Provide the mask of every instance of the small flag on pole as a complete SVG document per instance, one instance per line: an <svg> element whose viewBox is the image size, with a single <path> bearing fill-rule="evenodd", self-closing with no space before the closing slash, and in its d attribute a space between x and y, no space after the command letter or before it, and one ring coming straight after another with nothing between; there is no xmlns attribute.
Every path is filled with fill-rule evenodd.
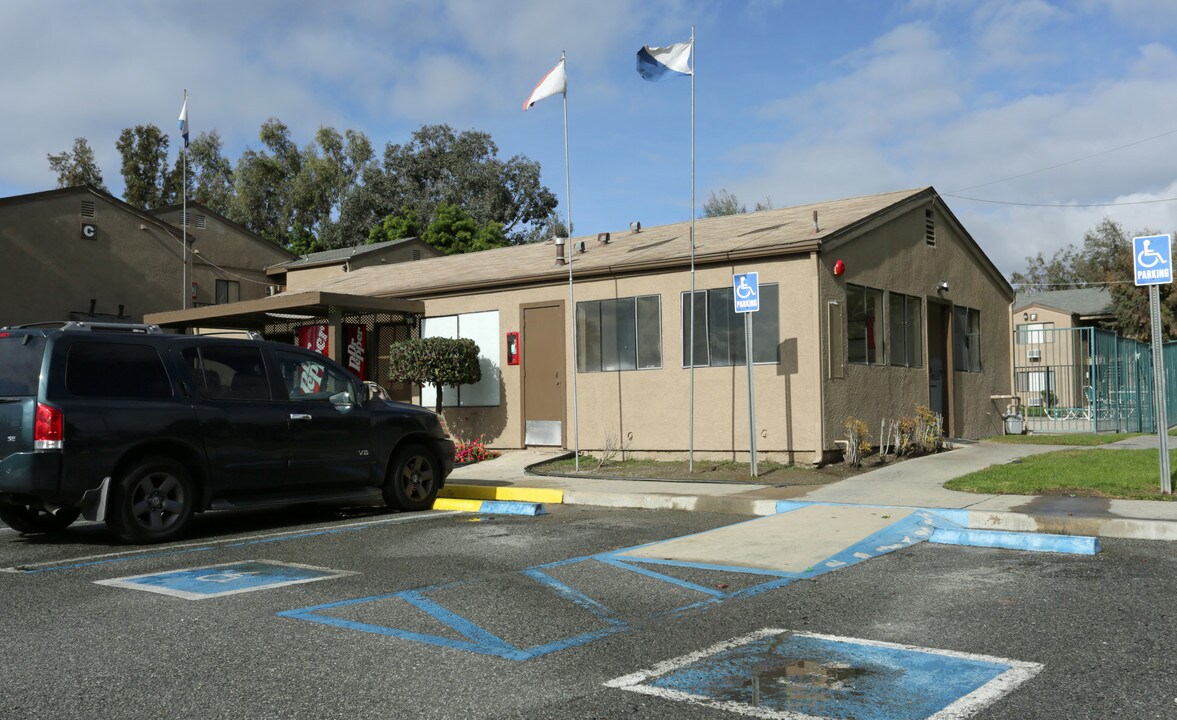
<svg viewBox="0 0 1177 720"><path fill-rule="evenodd" d="M566 77L564 59L562 57L558 64L541 79L523 105L523 111L527 110L540 100L559 94L566 93Z"/></svg>
<svg viewBox="0 0 1177 720"><path fill-rule="evenodd" d="M689 76L693 74L691 60L693 41L684 42L665 47L658 47L644 46L637 54L637 71L646 81L659 81L672 77Z"/></svg>
<svg viewBox="0 0 1177 720"><path fill-rule="evenodd" d="M189 148L189 134L188 111L187 105L188 101L187 93L186 92L181 112L178 119L178 126L183 139L185 148Z"/></svg>

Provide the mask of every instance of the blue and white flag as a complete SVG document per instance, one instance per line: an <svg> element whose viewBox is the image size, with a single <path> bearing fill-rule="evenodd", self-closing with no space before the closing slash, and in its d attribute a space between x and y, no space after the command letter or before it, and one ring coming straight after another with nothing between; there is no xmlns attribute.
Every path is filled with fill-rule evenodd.
<svg viewBox="0 0 1177 720"><path fill-rule="evenodd" d="M178 119L178 126L184 142L185 149L189 148L189 134L188 111L187 105L188 101L186 93L181 112Z"/></svg>
<svg viewBox="0 0 1177 720"><path fill-rule="evenodd" d="M694 40L665 47L658 47L644 46L637 54L637 70L644 79L650 81L660 81L670 77L689 76L693 74L691 59Z"/></svg>

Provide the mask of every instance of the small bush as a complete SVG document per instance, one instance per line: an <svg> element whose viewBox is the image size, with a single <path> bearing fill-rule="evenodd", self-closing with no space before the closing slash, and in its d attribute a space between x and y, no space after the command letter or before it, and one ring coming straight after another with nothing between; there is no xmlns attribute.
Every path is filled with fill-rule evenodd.
<svg viewBox="0 0 1177 720"><path fill-rule="evenodd" d="M847 453L846 462L853 467L861 467L863 458L870 453L872 446L868 428L864 422L854 417L848 417L844 425L847 435Z"/></svg>

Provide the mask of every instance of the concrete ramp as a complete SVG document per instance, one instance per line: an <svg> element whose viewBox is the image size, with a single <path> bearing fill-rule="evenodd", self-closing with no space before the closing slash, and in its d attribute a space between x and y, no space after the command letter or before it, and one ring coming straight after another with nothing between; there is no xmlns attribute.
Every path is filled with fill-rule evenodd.
<svg viewBox="0 0 1177 720"><path fill-rule="evenodd" d="M931 532L931 520L910 510L856 506L806 505L790 511L617 553L617 557L718 566L755 568L790 574L810 573L833 559L840 566L849 563L836 557L850 550L852 558L862 560L927 538Z"/></svg>

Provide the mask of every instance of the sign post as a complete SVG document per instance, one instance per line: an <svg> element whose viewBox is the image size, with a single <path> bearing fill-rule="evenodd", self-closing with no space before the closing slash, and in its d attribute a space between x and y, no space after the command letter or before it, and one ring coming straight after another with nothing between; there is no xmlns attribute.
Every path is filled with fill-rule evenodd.
<svg viewBox="0 0 1177 720"><path fill-rule="evenodd" d="M1149 286L1155 416L1157 425L1161 491L1166 494L1172 493L1167 434L1168 430L1165 385L1165 373L1163 353L1159 285L1171 284L1173 280L1172 253L1172 237L1166 234L1133 238L1134 275L1136 286Z"/></svg>
<svg viewBox="0 0 1177 720"><path fill-rule="evenodd" d="M749 422L750 472L752 477L758 477L755 413L755 395L753 369L752 314L759 311L758 271L733 275L733 296L735 313L744 315L745 345L748 392Z"/></svg>

